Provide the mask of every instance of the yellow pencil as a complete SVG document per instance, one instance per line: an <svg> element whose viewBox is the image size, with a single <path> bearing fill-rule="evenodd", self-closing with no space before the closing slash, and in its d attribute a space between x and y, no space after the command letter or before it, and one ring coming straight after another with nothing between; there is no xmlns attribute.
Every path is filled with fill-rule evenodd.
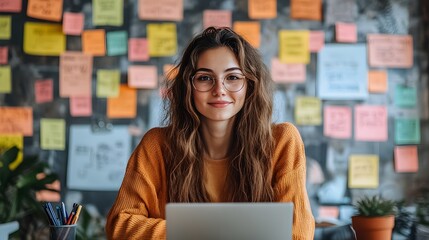
<svg viewBox="0 0 429 240"><path fill-rule="evenodd" d="M79 217L82 207L82 205L78 205L78 208L77 208L75 216L73 217L72 224L76 224L77 221Z"/></svg>

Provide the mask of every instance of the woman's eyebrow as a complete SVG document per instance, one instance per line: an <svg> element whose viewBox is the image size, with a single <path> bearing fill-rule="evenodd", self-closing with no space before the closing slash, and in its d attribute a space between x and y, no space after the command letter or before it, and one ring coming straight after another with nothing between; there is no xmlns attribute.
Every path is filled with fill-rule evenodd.
<svg viewBox="0 0 429 240"><path fill-rule="evenodd" d="M204 68L199 68L195 70L197 71L195 72L202 71L209 72L213 73L214 71L212 69ZM233 68L228 68L224 70L224 72L228 72L237 70L241 71L242 70L238 67L231 67Z"/></svg>

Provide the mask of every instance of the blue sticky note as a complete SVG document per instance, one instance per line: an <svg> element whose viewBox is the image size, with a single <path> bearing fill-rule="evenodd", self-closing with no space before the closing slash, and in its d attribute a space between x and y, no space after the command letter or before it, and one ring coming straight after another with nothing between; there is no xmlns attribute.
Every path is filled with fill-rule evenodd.
<svg viewBox="0 0 429 240"><path fill-rule="evenodd" d="M395 121L395 143L398 144L419 144L420 142L420 123L418 118L396 118Z"/></svg>
<svg viewBox="0 0 429 240"><path fill-rule="evenodd" d="M417 89L413 87L409 87L402 85L397 85L395 88L395 93L394 97L395 105L399 107L410 108L415 107L417 102Z"/></svg>
<svg viewBox="0 0 429 240"><path fill-rule="evenodd" d="M107 55L110 56L123 55L127 53L127 44L128 46L127 39L127 32L125 31L114 31L112 32L107 32L106 36L107 40Z"/></svg>

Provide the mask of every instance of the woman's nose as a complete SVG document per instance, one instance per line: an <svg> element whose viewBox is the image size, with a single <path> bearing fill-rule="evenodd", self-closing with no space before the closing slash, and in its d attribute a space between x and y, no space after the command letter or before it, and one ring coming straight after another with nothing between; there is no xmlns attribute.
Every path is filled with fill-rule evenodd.
<svg viewBox="0 0 429 240"><path fill-rule="evenodd" d="M215 82L215 84L212 90L214 96L219 95L219 96L221 95L225 95L226 91L226 90L223 84L223 81L219 79L218 78Z"/></svg>

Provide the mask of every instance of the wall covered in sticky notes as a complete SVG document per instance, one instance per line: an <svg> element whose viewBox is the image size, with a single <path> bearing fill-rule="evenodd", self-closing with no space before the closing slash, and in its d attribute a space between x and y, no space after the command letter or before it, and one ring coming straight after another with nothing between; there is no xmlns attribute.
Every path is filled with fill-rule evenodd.
<svg viewBox="0 0 429 240"><path fill-rule="evenodd" d="M0 0L0 152L14 142L23 148L25 154L37 154L56 169L61 177L62 199L95 205L102 215L106 214L114 200L130 153L148 129L162 125L162 106L163 82L190 39L207 26L230 26L259 50L275 81L273 122L289 121L297 125L306 146L308 179L307 186L314 213L317 219L319 206L347 206L367 193L384 195L396 199L412 200L429 177L421 167L428 167L429 141L427 136L429 116L427 66L427 34L429 3L414 1L390 0L373 2L362 0L331 0L323 1L293 0L287 1L235 0L204 1L192 0L80 0L74 1ZM339 213L334 216L344 221L349 220L346 208L339 207Z"/></svg>

